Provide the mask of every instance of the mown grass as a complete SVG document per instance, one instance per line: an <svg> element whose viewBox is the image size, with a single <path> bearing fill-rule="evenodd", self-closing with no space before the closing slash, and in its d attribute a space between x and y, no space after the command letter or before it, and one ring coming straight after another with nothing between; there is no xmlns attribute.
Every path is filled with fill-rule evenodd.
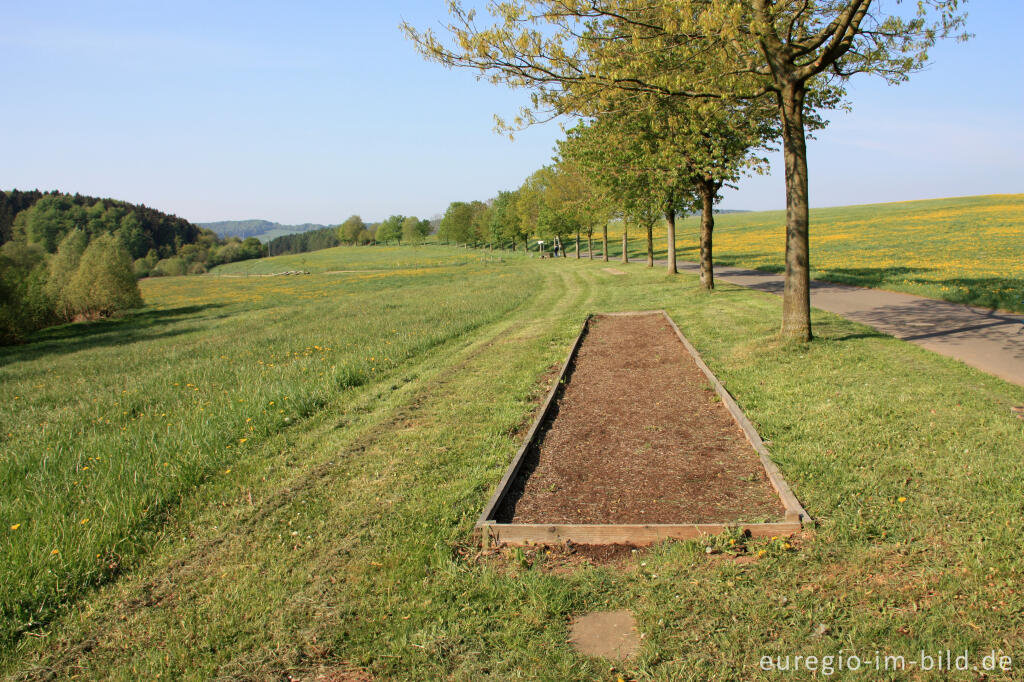
<svg viewBox="0 0 1024 682"><path fill-rule="evenodd" d="M531 272L518 268L452 261L449 267L438 267L438 254L423 252L405 259L414 267L423 259L430 269L407 268L380 273L257 279L168 278L141 282L148 307L123 319L47 330L28 345L0 350L0 404L4 404L0 453L0 574L0 642L44 626L56 609L137 562L181 497L211 478L231 475L234 464L252 456L252 448L270 435L296 426L340 393L390 374L428 349L508 312L531 295ZM393 263L392 255L384 251L333 252L335 263L359 255L358 265Z"/></svg>
<svg viewBox="0 0 1024 682"><path fill-rule="evenodd" d="M811 210L811 278L903 292L939 299L1013 311L1024 311L1024 194L982 196L817 209ZM780 272L784 271L784 211L723 214L716 216L714 255L717 263ZM677 223L677 257L697 261L699 217L691 216ZM630 258L646 258L646 237L637 228L630 228ZM613 226L609 233L611 258L621 258L621 227ZM665 258L664 226L659 225L656 235L657 258Z"/></svg>
<svg viewBox="0 0 1024 682"><path fill-rule="evenodd" d="M70 603L54 622L12 642L2 657L0 671L12 677L259 679L367 674L397 679L755 679L761 655L902 654L911 659L921 650L970 650L974 662L993 649L1024 665L1022 502L1024 425L1008 408L1024 402L1024 389L832 315L815 313L816 342L796 347L776 344L779 299L724 284L710 296L699 291L694 278L629 267L627 276L612 277L590 262L509 259L503 264L458 266L448 276L448 289L418 290L412 277L401 290L425 312L469 287L485 297L513 296L506 309L409 357L383 377L371 376L363 385L329 392L304 421L251 438L225 475L214 475L180 499L133 570ZM538 379L562 359L586 312L665 307L771 443L772 455L819 527L788 546L779 541L720 543L754 559L750 564L704 553L704 542L667 543L612 566L577 565L553 570L553 556L520 552L507 559L478 557L469 540L473 522L518 446L517 430L528 422L545 387ZM566 641L569 618L590 610L621 607L634 611L645 639L638 659L619 665L576 655ZM346 299L336 294L329 305L295 298L285 307L239 306L237 314L276 328L275 317L296 309L286 325L291 337L304 334ZM155 341L140 339L105 357L110 366ZM216 299L224 280L202 278L193 294ZM258 286L296 286L289 278L267 278ZM864 679L903 679L906 672L866 674ZM182 318L190 326L204 325L202 312ZM496 275L507 275L504 286L488 290ZM367 344L391 337L369 331ZM300 377L283 386L294 393Z"/></svg>

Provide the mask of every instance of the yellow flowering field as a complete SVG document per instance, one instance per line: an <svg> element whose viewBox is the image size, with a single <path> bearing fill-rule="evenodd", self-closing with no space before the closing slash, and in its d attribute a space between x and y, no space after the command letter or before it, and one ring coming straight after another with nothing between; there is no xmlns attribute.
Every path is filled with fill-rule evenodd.
<svg viewBox="0 0 1024 682"><path fill-rule="evenodd" d="M1024 194L954 198L817 209L811 211L811 274L812 278L901 291L934 298L1024 312ZM780 271L784 268L784 211L721 214L716 216L715 253L716 263ZM678 255L684 259L697 260L699 217L691 216L677 223ZM642 257L646 248L639 230L630 231L630 257ZM613 227L609 234L611 255L620 255L621 228ZM658 226L655 246L664 254L664 226Z"/></svg>

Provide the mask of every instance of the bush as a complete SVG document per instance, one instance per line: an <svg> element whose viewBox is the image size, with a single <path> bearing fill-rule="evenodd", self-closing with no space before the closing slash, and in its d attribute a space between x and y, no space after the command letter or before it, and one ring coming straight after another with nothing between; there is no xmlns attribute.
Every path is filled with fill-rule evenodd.
<svg viewBox="0 0 1024 682"><path fill-rule="evenodd" d="M184 259L177 257L173 257L160 260L154 267L150 273L153 276L178 276L187 274L187 268Z"/></svg>
<svg viewBox="0 0 1024 682"><path fill-rule="evenodd" d="M116 311L142 306L142 299L129 255L119 240L107 233L98 237L88 246L83 255L78 269L65 289L65 299L75 314L88 318L106 317Z"/></svg>
<svg viewBox="0 0 1024 682"><path fill-rule="evenodd" d="M88 237L85 232L79 229L74 229L68 233L60 243L56 255L51 258L49 264L49 276L46 287L48 296L55 302L55 314L63 320L71 319L73 312L70 305L65 296L65 291L78 268L82 257L88 245Z"/></svg>
<svg viewBox="0 0 1024 682"><path fill-rule="evenodd" d="M0 247L0 343L10 343L22 341L29 333L56 321L53 311L54 302L47 292L48 272L45 253L41 247L13 240Z"/></svg>

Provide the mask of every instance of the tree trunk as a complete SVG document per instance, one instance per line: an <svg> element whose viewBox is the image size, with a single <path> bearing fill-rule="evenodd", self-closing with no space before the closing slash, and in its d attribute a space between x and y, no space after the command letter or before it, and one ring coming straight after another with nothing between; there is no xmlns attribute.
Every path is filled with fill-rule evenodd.
<svg viewBox="0 0 1024 682"><path fill-rule="evenodd" d="M592 236L592 232L591 231L588 235L588 256L592 261L594 257L593 253Z"/></svg>
<svg viewBox="0 0 1024 682"><path fill-rule="evenodd" d="M580 234L579 230L576 231L575 246L575 255L577 259L580 259Z"/></svg>
<svg viewBox="0 0 1024 682"><path fill-rule="evenodd" d="M647 267L653 268L654 264L653 243L653 226L649 221L646 226L647 240Z"/></svg>
<svg viewBox="0 0 1024 682"><path fill-rule="evenodd" d="M627 226L624 220L623 222L622 252L621 261L624 263L628 263L628 247Z"/></svg>
<svg viewBox="0 0 1024 682"><path fill-rule="evenodd" d="M809 206L808 175L803 110L805 91L805 83L788 83L779 95L779 103L782 123L787 195L787 215L783 309L781 336L785 341L808 342L812 337L810 312L809 247Z"/></svg>
<svg viewBox="0 0 1024 682"><path fill-rule="evenodd" d="M602 248L603 246L602 259L604 262L608 262L608 234L607 221L603 225Z"/></svg>
<svg viewBox="0 0 1024 682"><path fill-rule="evenodd" d="M713 290L714 286L712 251L712 238L714 226L714 219L713 212L715 189L708 181L701 181L698 185L702 203L702 212L700 230L700 281L703 288L708 291Z"/></svg>
<svg viewBox="0 0 1024 682"><path fill-rule="evenodd" d="M666 212L665 216L667 224L667 259L668 261L667 270L669 274L677 274L676 259L675 219L675 210L670 208Z"/></svg>

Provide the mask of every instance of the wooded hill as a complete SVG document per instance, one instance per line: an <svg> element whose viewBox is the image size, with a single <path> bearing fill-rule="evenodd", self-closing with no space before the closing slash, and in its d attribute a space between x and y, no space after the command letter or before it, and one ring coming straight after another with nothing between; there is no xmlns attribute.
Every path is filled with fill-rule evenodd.
<svg viewBox="0 0 1024 682"><path fill-rule="evenodd" d="M211 230L223 238L235 236L244 239L250 237L255 237L266 243L278 237L298 234L325 229L330 227L326 225L309 223L290 225L259 219L239 220L209 222L197 223L200 227Z"/></svg>
<svg viewBox="0 0 1024 682"><path fill-rule="evenodd" d="M214 265L264 256L266 251L257 239L222 238L183 219L146 206L113 199L52 192L14 190L0 193L0 344L23 340L31 331L64 321L104 317L122 309L142 304L134 279L139 276L200 274Z"/></svg>

